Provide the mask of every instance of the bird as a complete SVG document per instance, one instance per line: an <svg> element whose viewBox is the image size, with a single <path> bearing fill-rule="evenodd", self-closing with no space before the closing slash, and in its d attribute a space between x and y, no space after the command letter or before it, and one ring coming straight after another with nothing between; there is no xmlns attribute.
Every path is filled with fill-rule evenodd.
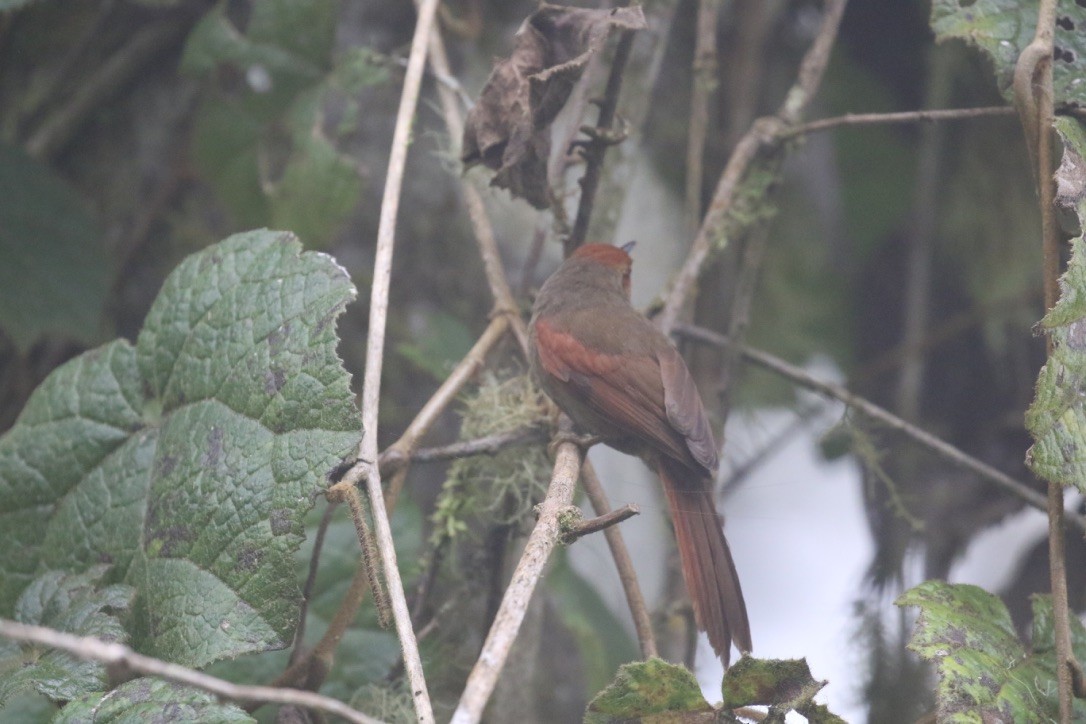
<svg viewBox="0 0 1086 724"><path fill-rule="evenodd" d="M579 429L622 452L640 457L659 476L668 502L684 578L699 629L705 632L715 653L727 667L733 642L742 655L752 651L749 621L739 578L713 498L713 482L718 464L717 449L705 408L684 360L665 335L630 303L631 243L621 247L604 244L585 244L577 248L542 285L534 302L529 328L530 372L535 381Z"/></svg>

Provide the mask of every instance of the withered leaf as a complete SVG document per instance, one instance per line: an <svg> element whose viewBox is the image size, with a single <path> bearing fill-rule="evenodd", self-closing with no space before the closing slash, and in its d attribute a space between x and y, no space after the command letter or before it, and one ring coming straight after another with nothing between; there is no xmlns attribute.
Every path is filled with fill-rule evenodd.
<svg viewBox="0 0 1086 724"><path fill-rule="evenodd" d="M602 47L611 28L642 29L647 26L640 6L611 9L582 9L542 3L537 11L528 17L517 32L512 55L497 62L476 104L467 116L461 158L466 168L481 163L497 172L491 182L539 208L548 207L547 162L550 150L550 126L565 104L575 84L581 77L591 55Z"/></svg>

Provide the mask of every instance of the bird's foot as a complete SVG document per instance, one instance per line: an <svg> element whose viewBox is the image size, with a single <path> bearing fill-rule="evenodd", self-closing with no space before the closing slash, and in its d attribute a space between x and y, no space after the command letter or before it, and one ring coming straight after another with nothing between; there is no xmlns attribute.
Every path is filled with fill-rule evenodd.
<svg viewBox="0 0 1086 724"><path fill-rule="evenodd" d="M554 434L552 440L548 446L548 453L551 458L556 456L558 446L564 443L569 442L574 444L581 448L582 452L586 452L593 446L598 443L602 442L602 438L597 435L577 433L572 431L566 431L560 430Z"/></svg>

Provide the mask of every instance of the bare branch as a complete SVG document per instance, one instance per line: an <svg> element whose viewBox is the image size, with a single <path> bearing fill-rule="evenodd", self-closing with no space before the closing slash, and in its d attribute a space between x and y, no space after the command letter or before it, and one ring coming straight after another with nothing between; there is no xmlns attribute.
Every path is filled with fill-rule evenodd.
<svg viewBox="0 0 1086 724"><path fill-rule="evenodd" d="M328 713L358 724L380 724L379 720L367 716L338 700L308 691L262 686L240 685L176 664L157 659L137 653L127 646L90 637L77 636L43 627L23 624L0 618L0 636L13 640L32 643L62 650L82 659L101 662L109 667L157 677L196 688L233 701L272 703L297 706Z"/></svg>
<svg viewBox="0 0 1086 724"><path fill-rule="evenodd" d="M758 119L737 144L719 180L709 207L684 263L667 298L657 324L667 333L672 329L689 297L732 206L738 189L751 163L763 147L779 144L786 130L797 123L803 111L819 87L847 0L828 0L825 6L821 28L801 63L797 78L776 116Z"/></svg>
<svg viewBox="0 0 1086 724"><path fill-rule="evenodd" d="M691 231L696 229L701 218L701 198L703 175L703 160L709 120L709 102L717 83L717 54L716 31L719 14L719 0L698 0L696 39L693 62L693 83L687 144L685 200L688 226Z"/></svg>
<svg viewBox="0 0 1086 724"><path fill-rule="evenodd" d="M845 126L900 124L954 120L967 120L983 117L1014 116L1015 110L1008 106L998 106L958 109L944 109L886 113L848 114L836 117L821 119L794 126L782 133L782 138L790 138L816 132L830 130Z"/></svg>
<svg viewBox="0 0 1086 724"><path fill-rule="evenodd" d="M422 665L397 564L394 544L383 495L380 471L376 463L378 452L378 414L392 263L398 210L411 127L415 112L438 0L422 0L420 4L391 145L389 164L379 220L370 304L366 362L362 400L363 434L357 456L360 461L367 461L365 479L373 511L374 525L411 692L418 721L428 724L434 720Z"/></svg>
<svg viewBox="0 0 1086 724"><path fill-rule="evenodd" d="M539 506L539 518L526 543L524 552L514 572L479 656L468 678L458 706L451 720L452 724L473 724L480 720L523 620L533 591L543 575L546 563L562 534L559 515L571 506L581 460L581 450L570 441L558 445L556 462L547 495ZM572 428L570 422L563 416L562 425L565 430Z"/></svg>
<svg viewBox="0 0 1086 724"><path fill-rule="evenodd" d="M803 387L843 402L850 407L893 430L903 434L946 459L969 470L986 479L1040 510L1047 510L1046 498L1025 484L960 450L952 445L840 386L817 379L806 372L774 356L759 350L743 346L740 351L744 358L760 367L789 380ZM691 339L722 347L732 344L727 338L709 330L690 325L676 325L675 332ZM1069 513L1067 518L1086 533L1086 518Z"/></svg>
<svg viewBox="0 0 1086 724"><path fill-rule="evenodd" d="M604 530L641 513L639 507L633 504L627 504L619 508L608 512L591 519L582 519L569 526L562 538L563 544L569 544L584 536Z"/></svg>
<svg viewBox="0 0 1086 724"><path fill-rule="evenodd" d="M584 147L585 170L580 182L582 191L572 230L564 245L565 257L585 241L593 210L595 196L601 179L605 154L610 143L601 136L589 141ZM599 104L599 113L596 126L603 136L612 129L615 120L619 94L621 89L624 71L632 49L635 31L631 30L622 30L620 35L603 97Z"/></svg>
<svg viewBox="0 0 1086 724"><path fill-rule="evenodd" d="M389 470L394 474L386 492L386 499L389 510L393 509L404 484L408 467L407 463L415 458L414 452L419 443L444 411L454 402L463 388L485 364L486 357L490 351L504 336L510 325L511 315L500 315L493 318L485 331L421 409L398 440L381 454L379 461L383 473Z"/></svg>
<svg viewBox="0 0 1086 724"><path fill-rule="evenodd" d="M480 455L493 455L507 448L545 442L548 434L541 426L524 426L510 431L438 447L419 449L411 455L411 461L424 463L437 462ZM384 455L382 455L382 465L384 462Z"/></svg>

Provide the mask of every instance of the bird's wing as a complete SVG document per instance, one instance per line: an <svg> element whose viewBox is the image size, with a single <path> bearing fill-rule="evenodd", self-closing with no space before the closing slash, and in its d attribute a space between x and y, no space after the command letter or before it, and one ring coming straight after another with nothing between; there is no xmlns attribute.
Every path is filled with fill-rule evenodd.
<svg viewBox="0 0 1086 724"><path fill-rule="evenodd" d="M704 419L704 412L690 376L677 352L668 347L675 359L664 353L665 362L654 355L611 354L589 349L572 335L553 326L543 318L536 321L537 351L541 369L557 384L561 384L582 403L625 435L638 439L688 467L693 462L710 470L715 468L716 455L707 421L696 421L698 413ZM687 408L693 403L697 410L692 414ZM713 466L705 465L711 459Z"/></svg>
<svg viewBox="0 0 1086 724"><path fill-rule="evenodd" d="M666 414L671 425L685 436L687 447L694 459L708 471L715 471L718 464L717 446L699 393L686 365L678 351L668 345L657 354L662 379Z"/></svg>

